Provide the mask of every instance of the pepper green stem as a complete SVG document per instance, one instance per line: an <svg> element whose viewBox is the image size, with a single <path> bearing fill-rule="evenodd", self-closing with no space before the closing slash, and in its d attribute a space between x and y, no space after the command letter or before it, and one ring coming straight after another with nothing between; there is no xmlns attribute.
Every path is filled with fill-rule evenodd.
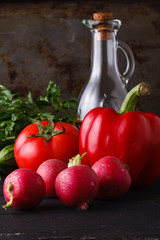
<svg viewBox="0 0 160 240"><path fill-rule="evenodd" d="M54 128L54 124L52 120L50 119L48 119L48 123L49 122L47 127L46 127L42 124L38 122L36 124L38 128L39 132L36 134L32 135L26 138L37 137L43 137L45 139L45 143L53 137L53 136L64 133L65 132L65 128L63 126L61 122L60 123L62 127L62 130L55 130Z"/></svg>
<svg viewBox="0 0 160 240"><path fill-rule="evenodd" d="M142 82L141 83L137 85L128 92L123 102L119 111L117 112L120 114L121 114L131 111L135 111L135 109L137 102L139 98L139 97L143 96L147 96L150 95L151 90L150 89L150 85L148 83Z"/></svg>
<svg viewBox="0 0 160 240"><path fill-rule="evenodd" d="M7 186L7 191L10 195L10 201L6 203L7 204L1 207L4 208L6 211L8 207L12 205L13 201L13 193L12 195L13 186L10 182Z"/></svg>
<svg viewBox="0 0 160 240"><path fill-rule="evenodd" d="M88 153L86 151L81 157L80 154L79 154L74 157L70 159L69 160L68 167L76 166L77 165L81 165L81 161L83 157Z"/></svg>

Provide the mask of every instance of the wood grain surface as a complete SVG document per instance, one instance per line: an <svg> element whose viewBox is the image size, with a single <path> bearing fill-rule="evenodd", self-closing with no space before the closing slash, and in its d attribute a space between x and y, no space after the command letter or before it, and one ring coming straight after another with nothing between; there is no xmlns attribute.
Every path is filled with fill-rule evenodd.
<svg viewBox="0 0 160 240"><path fill-rule="evenodd" d="M160 239L160 178L151 186L144 189L130 189L128 193L121 198L113 201L106 201L94 200L86 211L82 211L64 206L58 199L45 198L37 208L33 210L27 211L18 210L11 207L6 211L0 207L0 240L6 240L11 239L22 240L35 239L39 240L62 239L73 239L88 240L90 239L119 240L123 239L128 240L156 240ZM3 195L3 186L4 176L0 183L0 202L2 206L5 202Z"/></svg>

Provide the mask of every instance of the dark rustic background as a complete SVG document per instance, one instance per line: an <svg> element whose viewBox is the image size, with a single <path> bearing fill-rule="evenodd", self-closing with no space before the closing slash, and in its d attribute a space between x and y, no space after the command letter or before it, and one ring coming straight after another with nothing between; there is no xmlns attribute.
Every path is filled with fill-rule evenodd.
<svg viewBox="0 0 160 240"><path fill-rule="evenodd" d="M34 97L45 94L45 90L50 80L54 81L60 87L63 98L73 97L77 98L82 87L88 79L90 71L90 64L91 38L90 31L82 23L82 19L91 19L93 11L110 10L114 12L114 18L122 20L122 25L118 33L118 38L128 44L132 50L135 57L136 66L135 71L129 83L129 89L141 81L147 81L151 86L152 91L150 96L140 101L141 108L145 111L153 111L160 116L160 18L160 1L123 1L117 0L109 1L0 1L0 84L4 85L14 92L20 92L25 97L30 89Z"/></svg>

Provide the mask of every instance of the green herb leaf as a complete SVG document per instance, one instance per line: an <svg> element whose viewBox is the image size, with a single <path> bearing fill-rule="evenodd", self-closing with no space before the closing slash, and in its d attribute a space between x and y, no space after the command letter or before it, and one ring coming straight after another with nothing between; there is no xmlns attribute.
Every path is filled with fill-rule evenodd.
<svg viewBox="0 0 160 240"><path fill-rule="evenodd" d="M28 125L34 122L45 120L49 118L55 122L62 121L73 123L76 114L77 106L77 99L72 98L68 100L61 100L60 92L60 88L54 83L50 81L46 89L46 96L40 96L36 99L34 99L31 92L29 92L27 97L23 98L19 93L11 93L11 91L4 86L0 84L0 151L4 147L8 145L13 144L15 140L21 131Z"/></svg>
<svg viewBox="0 0 160 240"><path fill-rule="evenodd" d="M12 144L10 145L9 145L3 148L0 152L0 171L4 173L5 174L7 174L17 168L18 168L18 167L15 160L14 155L14 145Z"/></svg>

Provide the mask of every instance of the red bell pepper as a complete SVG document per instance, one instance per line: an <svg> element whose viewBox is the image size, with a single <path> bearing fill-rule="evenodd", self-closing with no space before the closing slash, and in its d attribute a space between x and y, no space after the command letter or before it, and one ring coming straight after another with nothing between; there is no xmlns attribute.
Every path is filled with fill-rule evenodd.
<svg viewBox="0 0 160 240"><path fill-rule="evenodd" d="M150 94L150 86L146 83L142 82L135 87L127 94L119 112L117 112L110 108L103 108L99 107L92 110L85 116L80 128L80 134L79 149L80 155L87 151L87 155L82 159L82 164L92 165L101 158L109 155L118 157L122 162L128 166L132 181L132 185L139 187L144 187L149 185L155 181L160 174L160 118L154 113L135 112L135 108L137 101L140 96L144 96Z"/></svg>

